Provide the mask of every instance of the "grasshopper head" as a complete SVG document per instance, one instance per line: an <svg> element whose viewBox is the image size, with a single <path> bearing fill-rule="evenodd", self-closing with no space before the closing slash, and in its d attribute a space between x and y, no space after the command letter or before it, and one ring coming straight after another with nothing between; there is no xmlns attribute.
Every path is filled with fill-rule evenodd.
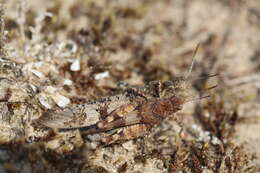
<svg viewBox="0 0 260 173"><path fill-rule="evenodd" d="M162 83L161 88L160 97L163 98L168 98L173 96L177 97L186 98L186 97L188 94L189 93L187 80L183 77L176 77L174 80L166 81Z"/></svg>

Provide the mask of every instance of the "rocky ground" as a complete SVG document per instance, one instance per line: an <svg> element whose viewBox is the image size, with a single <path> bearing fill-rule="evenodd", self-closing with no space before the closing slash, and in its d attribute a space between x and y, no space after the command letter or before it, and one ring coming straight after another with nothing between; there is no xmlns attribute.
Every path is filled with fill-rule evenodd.
<svg viewBox="0 0 260 173"><path fill-rule="evenodd" d="M260 104L259 100L260 76L260 2L256 0L221 0L217 1L209 0L130 0L109 1L101 0L76 1L48 0L17 0L9 1L1 0L0 69L0 172L6 173L13 172L72 172L118 172L122 173L143 172L151 173L162 172L217 172L221 173L248 172L260 172L260 151L259 147L260 137ZM156 127L145 137L107 146L96 146L92 143L83 139L78 131L52 134L43 127L35 127L32 123L50 109L63 109L92 100L108 97L119 91L119 83L126 83L130 86L140 86L155 80L170 80L187 73L191 65L193 52L199 42L200 46L195 57L195 64L188 82L191 86L188 91L196 99L202 89L217 83L218 87L210 92L211 97L207 99L197 100L185 104L182 110ZM217 74L219 76L201 80L200 76Z"/></svg>

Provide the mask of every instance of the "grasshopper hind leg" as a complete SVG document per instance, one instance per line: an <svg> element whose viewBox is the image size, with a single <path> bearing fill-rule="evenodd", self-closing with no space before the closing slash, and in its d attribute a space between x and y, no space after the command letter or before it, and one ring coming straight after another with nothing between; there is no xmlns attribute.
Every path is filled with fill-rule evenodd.
<svg viewBox="0 0 260 173"><path fill-rule="evenodd" d="M147 125L143 124L135 124L137 125L133 125L125 127L118 132L114 134L107 136L102 139L102 143L106 144L107 145L114 143L118 143L120 141L124 141L134 139L143 136L147 133L150 128Z"/></svg>

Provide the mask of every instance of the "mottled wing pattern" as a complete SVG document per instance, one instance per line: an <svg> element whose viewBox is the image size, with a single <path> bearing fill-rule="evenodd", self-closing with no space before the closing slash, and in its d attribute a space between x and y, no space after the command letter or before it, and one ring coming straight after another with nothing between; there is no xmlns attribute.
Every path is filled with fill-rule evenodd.
<svg viewBox="0 0 260 173"><path fill-rule="evenodd" d="M83 128L83 130L86 126L90 126L96 124L97 122L107 118L110 114L112 112L123 105L130 102L126 95L116 95L118 96L113 96L109 98L100 100L100 101L91 102L84 104L75 105L65 109L61 110L50 110L44 113L43 114L37 121L39 123L45 126L55 129L61 130L78 129Z"/></svg>
<svg viewBox="0 0 260 173"><path fill-rule="evenodd" d="M76 106L69 109L57 110L51 110L44 113L43 114L37 121L38 122L43 125L54 129L71 128L76 128L89 125L94 124L98 121L99 121L100 114L98 111L98 107L99 106L90 104L91 105L80 106Z"/></svg>
<svg viewBox="0 0 260 173"><path fill-rule="evenodd" d="M64 123L72 119L73 112L70 110L66 110L68 111L50 111L44 112L42 116L38 119L35 122L51 128L56 129L62 127L64 127Z"/></svg>

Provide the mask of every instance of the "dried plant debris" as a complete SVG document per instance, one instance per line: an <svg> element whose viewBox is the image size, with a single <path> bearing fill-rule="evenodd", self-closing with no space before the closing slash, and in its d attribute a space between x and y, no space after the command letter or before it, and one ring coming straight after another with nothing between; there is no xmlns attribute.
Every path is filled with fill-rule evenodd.
<svg viewBox="0 0 260 173"><path fill-rule="evenodd" d="M173 154L170 167L170 172L191 172L200 173L205 171L220 172L253 172L254 170L252 166L248 161L248 155L244 154L242 149L238 147L229 147L229 149L223 153L220 148L220 146L202 142L192 143L186 141L182 141L184 146L181 150L177 150L177 152Z"/></svg>
<svg viewBox="0 0 260 173"><path fill-rule="evenodd" d="M202 172L234 173L239 172L259 172L259 122L259 112L258 59L260 39L254 36L260 34L258 14L259 1L255 0L245 3L241 1L237 2L195 0L191 1L152 1L134 0L130 3L126 1L49 1L15 0L13 1L1 1L0 12L0 172L53 172L124 173L143 172L147 173ZM196 50L196 63L191 59L194 48L199 42L201 48Z"/></svg>

